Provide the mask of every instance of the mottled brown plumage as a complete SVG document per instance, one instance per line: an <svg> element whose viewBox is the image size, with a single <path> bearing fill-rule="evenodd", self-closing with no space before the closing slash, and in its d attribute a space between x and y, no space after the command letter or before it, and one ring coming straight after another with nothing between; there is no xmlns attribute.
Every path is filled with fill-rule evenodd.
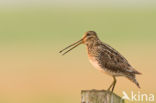
<svg viewBox="0 0 156 103"><path fill-rule="evenodd" d="M102 42L98 37L95 31L89 31L85 33L85 34L81 40L69 46L61 51L60 52L60 53L66 49L70 47L75 46L64 53L65 54L74 48L81 44L85 44L87 48L89 61L90 61L93 66L99 70L107 74L111 75L114 79L114 81L109 88L110 89L111 87L113 92L116 82L116 77L119 76L123 76L127 78L137 85L140 88L139 84L135 78L136 73L137 74L141 74L141 73L135 70L121 54L113 48L107 44Z"/></svg>

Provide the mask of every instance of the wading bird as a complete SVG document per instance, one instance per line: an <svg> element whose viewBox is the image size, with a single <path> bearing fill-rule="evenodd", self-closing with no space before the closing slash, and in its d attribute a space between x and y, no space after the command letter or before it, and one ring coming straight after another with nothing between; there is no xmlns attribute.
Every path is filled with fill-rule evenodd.
<svg viewBox="0 0 156 103"><path fill-rule="evenodd" d="M138 88L140 88L139 84L136 79L135 76L137 74L141 74L141 73L134 69L122 55L117 51L113 48L107 44L102 42L98 37L95 31L89 31L85 33L85 34L82 38L82 39L76 42L60 51L61 54L62 52L63 54L64 55L76 47L81 44L85 44L87 48L88 56L89 60L94 67L99 70L113 77L113 81L114 80L107 90L108 91L110 91L111 88L111 92L113 92L116 82L116 77L121 76L123 76L127 78L131 81L136 84ZM63 52L64 50L65 52L64 53ZM69 48L71 49L68 49ZM66 51L65 50L68 50Z"/></svg>

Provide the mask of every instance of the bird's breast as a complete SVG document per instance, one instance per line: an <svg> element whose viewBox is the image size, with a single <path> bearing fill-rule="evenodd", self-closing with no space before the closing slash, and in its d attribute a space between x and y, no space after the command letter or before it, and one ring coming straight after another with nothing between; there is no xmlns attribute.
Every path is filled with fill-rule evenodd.
<svg viewBox="0 0 156 103"><path fill-rule="evenodd" d="M88 54L88 57L91 64L98 70L103 71L103 70L99 64L99 63L96 58L97 57L94 57Z"/></svg>
<svg viewBox="0 0 156 103"><path fill-rule="evenodd" d="M92 65L98 70L101 72L111 76L114 75L115 75L115 74L107 69L108 68L101 67L97 59L95 59L97 58L90 55L88 55L89 60Z"/></svg>

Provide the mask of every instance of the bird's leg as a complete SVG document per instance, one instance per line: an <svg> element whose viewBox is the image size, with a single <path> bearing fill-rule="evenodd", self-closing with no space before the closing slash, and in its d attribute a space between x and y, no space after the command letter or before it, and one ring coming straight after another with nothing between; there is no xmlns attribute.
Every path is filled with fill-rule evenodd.
<svg viewBox="0 0 156 103"><path fill-rule="evenodd" d="M117 81L115 77L113 76L114 81L113 86L111 92L112 94L113 92Z"/></svg>
<svg viewBox="0 0 156 103"><path fill-rule="evenodd" d="M108 97L111 103L111 98L113 91L114 90L116 83L117 80L116 79L115 76L113 76L113 81L112 84L109 87L106 92L104 96L105 99L106 99L107 102L107 95L108 93L111 93L109 94L109 97ZM110 92L110 89L111 89L111 92ZM112 88L112 89L111 88Z"/></svg>
<svg viewBox="0 0 156 103"><path fill-rule="evenodd" d="M113 78L114 79L112 88L109 99L111 100L112 95L117 81L114 75Z"/></svg>
<svg viewBox="0 0 156 103"><path fill-rule="evenodd" d="M112 83L106 91L106 93L107 91L108 93L114 84L114 80Z"/></svg>
<svg viewBox="0 0 156 103"><path fill-rule="evenodd" d="M111 88L112 88L111 92L113 90L116 83L116 78L113 76L114 81L112 83L106 91L105 96L104 94L104 98L106 98L108 93L109 93Z"/></svg>
<svg viewBox="0 0 156 103"><path fill-rule="evenodd" d="M113 75L113 80L114 80L107 90L106 92L109 92L112 87L111 93L112 92L113 92L116 82L116 79Z"/></svg>

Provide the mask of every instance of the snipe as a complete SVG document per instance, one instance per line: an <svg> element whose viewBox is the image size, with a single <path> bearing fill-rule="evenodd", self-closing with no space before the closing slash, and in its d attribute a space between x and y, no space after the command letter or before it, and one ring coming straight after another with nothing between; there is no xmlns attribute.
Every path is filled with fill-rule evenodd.
<svg viewBox="0 0 156 103"><path fill-rule="evenodd" d="M109 92L111 88L111 92L113 92L116 82L116 77L119 76L123 76L127 78L134 83L140 88L139 84L136 79L135 76L137 74L141 74L141 73L134 69L122 55L117 51L113 48L107 44L102 42L98 37L95 31L89 31L85 33L85 34L82 38L82 39L76 42L60 51L61 54L65 49L71 48L63 53L63 55L64 55L76 47L81 44L85 44L87 48L89 60L94 67L99 70L113 77L114 80L112 84L109 86L108 90Z"/></svg>

